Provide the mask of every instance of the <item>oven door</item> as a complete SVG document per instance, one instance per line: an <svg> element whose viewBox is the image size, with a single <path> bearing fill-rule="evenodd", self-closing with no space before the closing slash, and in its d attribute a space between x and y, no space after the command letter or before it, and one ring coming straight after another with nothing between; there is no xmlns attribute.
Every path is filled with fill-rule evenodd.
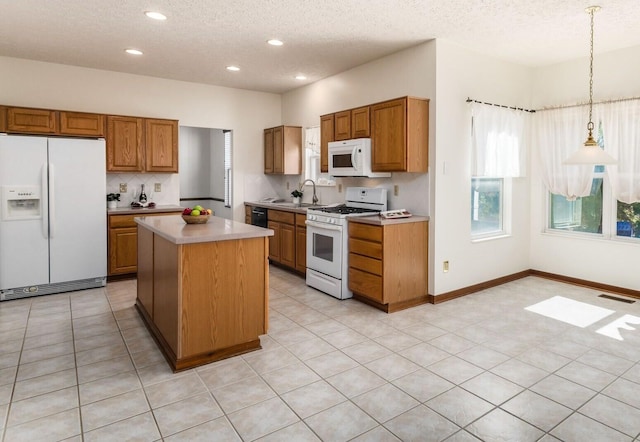
<svg viewBox="0 0 640 442"><path fill-rule="evenodd" d="M306 220L307 232L307 267L311 269L338 279L342 279L343 239L343 226L315 222Z"/></svg>

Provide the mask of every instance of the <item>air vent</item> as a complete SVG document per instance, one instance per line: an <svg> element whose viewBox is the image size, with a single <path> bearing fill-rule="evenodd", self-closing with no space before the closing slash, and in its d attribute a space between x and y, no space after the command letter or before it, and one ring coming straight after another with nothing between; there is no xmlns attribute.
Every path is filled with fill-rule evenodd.
<svg viewBox="0 0 640 442"><path fill-rule="evenodd" d="M625 298L622 298L610 295L605 294L601 294L597 296L599 297L616 301L627 303L631 304L636 302L637 301Z"/></svg>

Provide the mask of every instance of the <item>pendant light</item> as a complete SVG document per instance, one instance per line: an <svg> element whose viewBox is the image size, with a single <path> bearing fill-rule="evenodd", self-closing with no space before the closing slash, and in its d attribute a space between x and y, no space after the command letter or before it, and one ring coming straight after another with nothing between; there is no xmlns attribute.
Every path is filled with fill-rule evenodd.
<svg viewBox="0 0 640 442"><path fill-rule="evenodd" d="M615 164L618 162L602 149L593 137L594 124L592 120L593 94L593 68L594 14L602 8L599 6L590 6L584 10L590 15L590 60L589 83L589 122L587 127L588 131L588 138L582 147L566 159L563 164L568 165L596 165Z"/></svg>

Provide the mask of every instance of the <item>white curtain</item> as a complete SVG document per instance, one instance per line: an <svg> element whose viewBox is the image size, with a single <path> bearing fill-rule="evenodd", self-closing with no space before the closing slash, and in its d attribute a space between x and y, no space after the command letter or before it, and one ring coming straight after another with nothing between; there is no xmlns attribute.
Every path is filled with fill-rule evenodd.
<svg viewBox="0 0 640 442"><path fill-rule="evenodd" d="M629 100L617 102L598 104L595 109L602 115L603 136L605 148L618 162L616 166L606 166L612 188L613 195L617 200L629 204L640 201L640 100Z"/></svg>
<svg viewBox="0 0 640 442"><path fill-rule="evenodd" d="M502 107L475 103L471 103L472 121L472 176L479 177L522 177L526 175L526 153L524 139L525 121L529 115L525 112Z"/></svg>
<svg viewBox="0 0 640 442"><path fill-rule="evenodd" d="M561 163L582 145L587 137L588 109L582 106L557 109L541 110L533 114L532 147L538 154L543 182L551 193L565 196L570 201L574 200L579 197L584 197L590 195L594 170L594 166L568 166ZM596 133L598 124L596 123Z"/></svg>

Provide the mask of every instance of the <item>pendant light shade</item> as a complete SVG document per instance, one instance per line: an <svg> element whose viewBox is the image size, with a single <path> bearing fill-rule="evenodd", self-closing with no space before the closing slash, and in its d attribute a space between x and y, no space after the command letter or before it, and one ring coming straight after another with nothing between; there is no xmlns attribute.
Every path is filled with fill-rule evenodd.
<svg viewBox="0 0 640 442"><path fill-rule="evenodd" d="M566 165L597 165L616 164L617 161L602 149L593 137L594 124L592 120L593 96L593 56L594 14L601 9L600 6L590 6L585 10L590 16L590 61L589 84L589 122L587 127L588 131L588 137L585 143L579 150L568 157L563 163Z"/></svg>

